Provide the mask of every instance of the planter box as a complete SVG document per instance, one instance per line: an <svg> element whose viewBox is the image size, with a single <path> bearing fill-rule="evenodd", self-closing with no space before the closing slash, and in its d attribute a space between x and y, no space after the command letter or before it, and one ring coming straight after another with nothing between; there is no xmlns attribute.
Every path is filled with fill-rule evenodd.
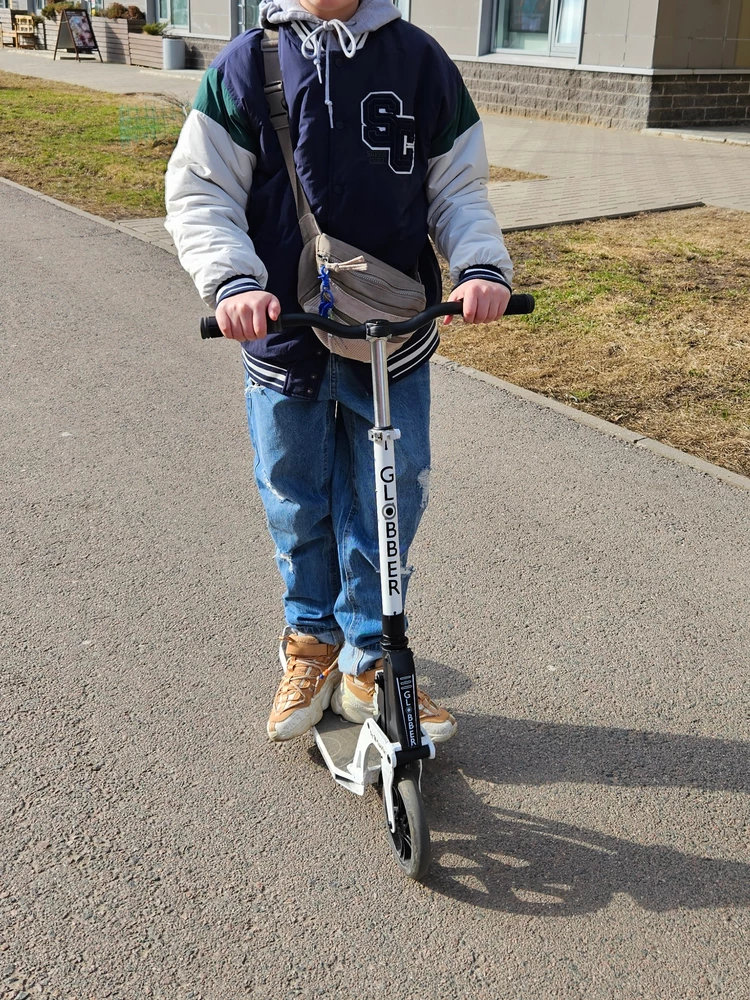
<svg viewBox="0 0 750 1000"><path fill-rule="evenodd" d="M112 19L99 16L91 18L96 40L104 62L126 64L130 64L129 43L128 45L129 23L128 19Z"/></svg>
<svg viewBox="0 0 750 1000"><path fill-rule="evenodd" d="M158 35L151 35L141 32L130 32L129 39L130 63L134 65L159 69L163 69L163 56L162 37Z"/></svg>

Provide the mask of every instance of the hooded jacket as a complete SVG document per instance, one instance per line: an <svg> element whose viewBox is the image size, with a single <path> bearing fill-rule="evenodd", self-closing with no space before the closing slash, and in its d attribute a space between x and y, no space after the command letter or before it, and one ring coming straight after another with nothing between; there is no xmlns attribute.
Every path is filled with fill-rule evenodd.
<svg viewBox="0 0 750 1000"><path fill-rule="evenodd" d="M510 285L512 266L486 192L488 168L481 122L456 66L432 37L403 20L391 0L363 0L349 22L322 21L292 0L271 0L260 5L261 25L279 30L279 54L297 172L321 229L405 272L419 271L429 305L441 300L440 271L428 236L449 262L454 284L478 275ZM284 311L297 311L297 268L302 246L293 194L266 102L261 29L252 29L230 42L207 71L169 164L166 179L167 222L181 261L210 308L229 295L263 287L278 297ZM288 331L243 344L244 365L253 380L293 397L316 398L327 360L326 350L310 328ZM391 379L403 377L430 357L440 343L435 324L418 332L388 359ZM370 381L366 366L361 366L364 385Z"/></svg>

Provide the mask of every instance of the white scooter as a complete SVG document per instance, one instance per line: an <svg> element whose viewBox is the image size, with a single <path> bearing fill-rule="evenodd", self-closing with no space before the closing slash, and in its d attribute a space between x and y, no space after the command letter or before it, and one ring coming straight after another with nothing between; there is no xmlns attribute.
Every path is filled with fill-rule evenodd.
<svg viewBox="0 0 750 1000"><path fill-rule="evenodd" d="M382 645L384 669L376 674L378 717L359 725L348 723L329 709L312 733L335 782L357 795L363 795L368 785L380 783L390 847L400 867L409 878L423 879L430 862L430 837L421 794L422 761L435 756L435 745L420 725L414 659L406 635L403 608L394 443L400 438L399 430L391 426L386 354L386 342L392 336L412 333L440 316L462 313L462 302L451 302L430 307L408 321L397 323L377 319L358 326L346 326L327 318L305 313L283 315L270 327L271 331L311 325L342 338L368 339L371 351L374 409L374 427L368 432L374 451L382 609ZM512 295L506 314L532 313L535 299L529 295ZM222 336L214 318L201 320L202 338Z"/></svg>

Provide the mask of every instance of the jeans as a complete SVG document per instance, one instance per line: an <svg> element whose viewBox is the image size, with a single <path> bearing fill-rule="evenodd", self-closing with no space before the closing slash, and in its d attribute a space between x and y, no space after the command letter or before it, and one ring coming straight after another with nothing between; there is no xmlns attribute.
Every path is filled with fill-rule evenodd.
<svg viewBox="0 0 750 1000"><path fill-rule="evenodd" d="M338 666L344 673L357 674L370 669L381 655L382 619L373 448L367 433L374 423L371 393L364 390L347 362L331 354L317 401L290 398L246 379L246 400L250 435L255 454L255 476L276 550L276 561L286 588L283 599L286 622L293 631L313 635L328 643L344 642ZM409 572L405 558L428 500L430 460L429 425L430 393L429 363L423 365L391 387L391 422L403 435L395 444L397 487L404 598Z"/></svg>

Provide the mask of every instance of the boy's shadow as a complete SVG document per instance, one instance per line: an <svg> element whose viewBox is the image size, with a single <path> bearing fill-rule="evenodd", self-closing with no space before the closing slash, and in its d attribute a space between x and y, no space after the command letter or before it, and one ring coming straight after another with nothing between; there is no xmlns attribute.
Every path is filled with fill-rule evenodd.
<svg viewBox="0 0 750 1000"><path fill-rule="evenodd" d="M567 916L589 912L607 905L614 893L626 893L650 911L750 904L750 865L685 854L667 847L648 847L590 830L486 804L471 788L470 779L500 785L551 785L558 782L633 787L659 786L748 793L750 789L750 744L700 737L547 723L480 716L461 716L458 739L438 749L438 760L424 770L423 789L433 840L433 860L427 882L434 891L483 907L530 915Z"/></svg>

